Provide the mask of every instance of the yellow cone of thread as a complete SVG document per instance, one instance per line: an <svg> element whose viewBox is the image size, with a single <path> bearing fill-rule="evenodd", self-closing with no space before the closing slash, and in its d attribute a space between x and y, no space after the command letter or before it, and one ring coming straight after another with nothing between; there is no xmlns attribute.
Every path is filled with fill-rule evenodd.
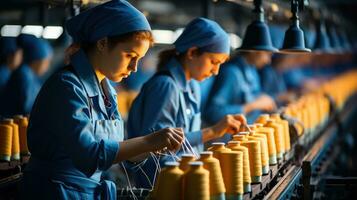
<svg viewBox="0 0 357 200"><path fill-rule="evenodd" d="M274 122L274 120L268 120L265 126L268 127L273 128L274 130L274 136L276 147L277 155L277 159L281 159L283 158L283 154L285 149L284 142L284 136L282 126L279 124Z"/></svg>
<svg viewBox="0 0 357 200"><path fill-rule="evenodd" d="M291 148L290 139L289 124L287 120L285 120L281 119L280 114L276 113L274 114L272 114L271 117L272 119L277 120L275 121L279 123L283 126L284 138L284 142L285 150L286 152L290 150Z"/></svg>
<svg viewBox="0 0 357 200"><path fill-rule="evenodd" d="M224 183L221 169L219 160L218 159L213 157L213 152L209 151L205 151L200 153L200 157L199 161L203 162L203 167L209 171L210 199L214 199L219 200L224 199L226 190L225 187Z"/></svg>
<svg viewBox="0 0 357 200"><path fill-rule="evenodd" d="M248 133L250 132L240 132L237 134L233 135L232 140L235 141L246 141L249 140L245 137L250 134Z"/></svg>
<svg viewBox="0 0 357 200"><path fill-rule="evenodd" d="M3 161L10 161L11 157L12 145L12 139L13 127L9 125L0 124L0 160Z"/></svg>
<svg viewBox="0 0 357 200"><path fill-rule="evenodd" d="M229 148L233 151L238 151L243 153L243 177L244 193L251 192L251 177L250 170L249 155L248 148L240 145L238 141L229 141L227 145L228 149Z"/></svg>
<svg viewBox="0 0 357 200"><path fill-rule="evenodd" d="M203 168L203 163L199 161L194 161L196 162L190 162L189 165L189 169L184 173L183 180L184 191L183 191L185 200L209 200L210 198L209 183L209 171Z"/></svg>
<svg viewBox="0 0 357 200"><path fill-rule="evenodd" d="M268 149L269 159L269 163L270 165L274 165L277 164L276 151L276 146L275 142L274 129L272 128L267 127L263 127L263 124L256 124L257 128L256 133L260 134L264 134L265 135L267 139Z"/></svg>
<svg viewBox="0 0 357 200"><path fill-rule="evenodd" d="M266 135L257 133L255 131L251 131L249 136L247 136L248 140L256 140L260 142L261 153L262 171L263 174L268 174L269 172L269 155L267 141Z"/></svg>
<svg viewBox="0 0 357 200"><path fill-rule="evenodd" d="M2 125L3 124L9 125L13 127L12 140L11 156L11 160L19 160L20 158L20 150L19 133L19 129L18 125L14 123L13 119L5 119L2 121Z"/></svg>
<svg viewBox="0 0 357 200"><path fill-rule="evenodd" d="M165 167L161 170L154 188L154 193L153 195L154 199L159 200L166 200L170 199L175 200L180 200L182 199L183 183L182 181L184 172L177 166L180 165L176 162L166 162Z"/></svg>
<svg viewBox="0 0 357 200"><path fill-rule="evenodd" d="M262 114L256 119L255 123L258 123L265 124L270 117L269 114Z"/></svg>
<svg viewBox="0 0 357 200"><path fill-rule="evenodd" d="M219 142L214 142L216 143L212 143L211 147L208 148L208 151L212 151L213 152L213 156L218 159L220 159L219 156L221 152L230 151L231 151L230 149L225 147L225 143Z"/></svg>
<svg viewBox="0 0 357 200"><path fill-rule="evenodd" d="M16 115L18 116L14 116L14 120L15 122L19 127L19 132L20 150L20 154L23 156L29 155L29 152L27 142L27 134L28 120L27 118L20 115Z"/></svg>
<svg viewBox="0 0 357 200"><path fill-rule="evenodd" d="M179 168L183 171L185 172L189 167L189 164L187 163L194 161L195 161L195 156L191 154L182 154L181 157Z"/></svg>
<svg viewBox="0 0 357 200"><path fill-rule="evenodd" d="M224 152L220 153L220 162L221 164L223 177L226 188L226 198L229 199L237 199L242 198L244 192L243 185L243 153L238 151L232 151L230 152Z"/></svg>
<svg viewBox="0 0 357 200"><path fill-rule="evenodd" d="M255 141L249 140L251 141L243 141L239 144L248 148L249 155L250 171L251 175L252 183L257 183L261 182L262 171L261 156L260 142L259 141Z"/></svg>

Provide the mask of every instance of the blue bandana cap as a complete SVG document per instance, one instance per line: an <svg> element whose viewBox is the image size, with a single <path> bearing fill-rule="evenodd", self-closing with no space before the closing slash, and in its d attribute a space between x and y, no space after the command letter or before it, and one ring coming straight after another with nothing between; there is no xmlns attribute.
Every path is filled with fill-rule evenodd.
<svg viewBox="0 0 357 200"><path fill-rule="evenodd" d="M38 38L36 36L29 34L20 34L17 39L17 43L19 47L23 49L23 59L25 63L29 63L36 60L40 60L45 59L51 56L52 56L53 50L50 44L46 40Z"/></svg>
<svg viewBox="0 0 357 200"><path fill-rule="evenodd" d="M146 18L143 13L142 13L126 1L122 0L112 0L83 12L76 16L70 19L66 23L66 27L69 34L73 39L74 43L90 42L95 42L105 37L110 36L117 36L136 31L150 31L151 29L149 24Z"/></svg>
<svg viewBox="0 0 357 200"><path fill-rule="evenodd" d="M192 47L196 47L205 52L217 53L221 53L230 54L230 46L229 37L227 33L221 28L219 24L211 20L204 18L196 18L187 25L183 32L174 43L176 49L179 53L183 53Z"/></svg>

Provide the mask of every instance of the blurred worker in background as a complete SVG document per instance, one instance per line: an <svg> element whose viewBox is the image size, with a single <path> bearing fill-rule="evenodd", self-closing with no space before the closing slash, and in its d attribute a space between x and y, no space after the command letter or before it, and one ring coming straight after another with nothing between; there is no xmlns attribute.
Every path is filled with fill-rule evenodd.
<svg viewBox="0 0 357 200"><path fill-rule="evenodd" d="M48 70L52 55L52 48L48 42L42 39L37 38L33 35L27 34L20 34L17 39L17 43L23 52L23 60L21 66L13 72L8 82L3 94L3 100L1 105L1 113L6 116L11 116L19 114L25 115L29 114L33 105L37 95L42 85L41 76Z"/></svg>

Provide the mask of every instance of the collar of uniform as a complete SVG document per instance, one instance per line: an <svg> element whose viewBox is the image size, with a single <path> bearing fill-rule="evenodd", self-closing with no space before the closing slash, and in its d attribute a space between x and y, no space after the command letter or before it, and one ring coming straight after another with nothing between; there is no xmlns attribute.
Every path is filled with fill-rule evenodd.
<svg viewBox="0 0 357 200"><path fill-rule="evenodd" d="M99 95L98 91L100 91L100 89L93 68L89 62L86 55L83 50L80 49L79 51L74 54L71 58L71 63L73 66L76 72L83 84L87 92L89 97L97 96Z"/></svg>
<svg viewBox="0 0 357 200"><path fill-rule="evenodd" d="M177 59L173 58L167 64L169 70L175 81L177 83L181 90L185 91L189 91L189 85L187 80L182 66L178 61Z"/></svg>

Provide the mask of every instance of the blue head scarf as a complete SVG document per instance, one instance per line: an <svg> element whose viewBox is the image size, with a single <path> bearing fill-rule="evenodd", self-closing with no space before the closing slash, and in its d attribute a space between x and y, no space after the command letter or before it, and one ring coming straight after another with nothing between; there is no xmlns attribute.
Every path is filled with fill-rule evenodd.
<svg viewBox="0 0 357 200"><path fill-rule="evenodd" d="M151 29L149 24L145 16L128 2L123 0L113 0L95 7L84 12L74 17L67 21L66 26L68 32L72 37L74 43L89 42L94 42L98 40L107 36L116 36L131 32L138 31L150 31Z"/></svg>
<svg viewBox="0 0 357 200"><path fill-rule="evenodd" d="M49 43L45 40L36 37L36 36L29 34L20 34L17 39L17 43L19 47L23 49L23 59L25 63L28 63L37 60L45 59L51 56L53 51L52 48Z"/></svg>
<svg viewBox="0 0 357 200"><path fill-rule="evenodd" d="M18 48L16 42L16 38L14 37L1 37L0 40L0 57L3 58L4 58L14 53Z"/></svg>
<svg viewBox="0 0 357 200"><path fill-rule="evenodd" d="M230 46L229 37L227 33L215 22L211 20L204 18L196 18L188 24L183 32L179 37L174 43L175 47L178 52L182 53L186 51L192 47L197 47L205 52L218 53L224 53L229 54L230 50Z"/></svg>

